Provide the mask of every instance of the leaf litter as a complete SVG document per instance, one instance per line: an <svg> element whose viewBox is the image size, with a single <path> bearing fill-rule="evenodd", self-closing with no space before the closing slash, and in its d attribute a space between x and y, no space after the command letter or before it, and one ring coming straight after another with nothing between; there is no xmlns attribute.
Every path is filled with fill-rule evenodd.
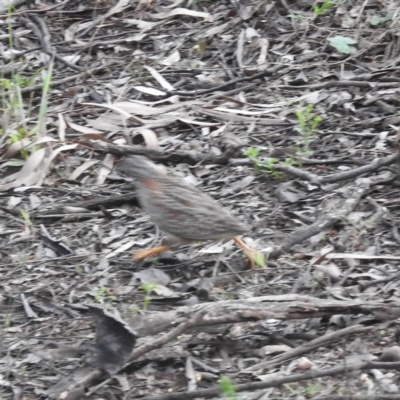
<svg viewBox="0 0 400 400"><path fill-rule="evenodd" d="M3 353L0 365L0 396L5 399L19 397L52 398L76 391L88 397L147 398L187 391L202 398L202 389L214 388L213 397L219 399L221 378L226 391L231 390L222 376L229 376L241 397L252 398L242 384L273 381L272 386L254 389L259 398L287 399L331 394L397 396L399 389L393 370L381 364L334 376L325 365L340 366L357 362L399 362L395 323L399 292L398 165L395 158L384 165L374 162L398 153L396 141L399 85L395 65L399 54L392 3L370 3L270 3L257 0L244 4L225 2L99 2L96 6L70 1L61 3L21 4L1 15L2 71L1 83L3 112L0 139L0 255ZM133 184L113 171L117 159L132 152L146 155L165 165L167 171L207 192L252 227L244 239L259 251L267 267L249 271L245 257L228 242L182 247L141 263L132 260L132 252L160 243L162 235L138 207ZM234 319L235 312L217 314L220 324L203 326L196 311L207 305L209 314L230 301L240 300L247 313L266 295L278 310L280 302L311 301L299 296L318 299L312 307L326 307L335 300L348 311L302 318L260 317ZM391 305L393 316L382 318L383 310L365 316L352 300L370 307L385 302ZM46 74L52 58L54 63L45 116L40 114ZM291 383L290 376L309 371L317 374L329 370L324 377ZM70 382L79 376L87 383L79 389ZM111 308L120 312L117 318L105 315ZM255 160L248 156L250 148L259 149ZM95 368L89 372L79 369L84 362ZM335 176L326 182L314 178ZM286 373L289 384L279 381ZM315 127L310 116L319 117ZM193 307L186 318L185 307Z"/></svg>

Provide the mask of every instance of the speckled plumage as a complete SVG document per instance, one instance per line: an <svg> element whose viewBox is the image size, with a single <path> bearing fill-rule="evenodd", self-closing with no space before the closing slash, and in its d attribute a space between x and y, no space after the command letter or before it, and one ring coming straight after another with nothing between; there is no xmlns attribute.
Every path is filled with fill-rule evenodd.
<svg viewBox="0 0 400 400"><path fill-rule="evenodd" d="M178 178L165 175L153 164L145 158L140 156L132 156L122 160L117 166L117 170L136 179L138 188L138 198L143 209L147 212L154 223L165 233L183 242L231 239L248 231L247 227L236 219L213 198Z"/></svg>

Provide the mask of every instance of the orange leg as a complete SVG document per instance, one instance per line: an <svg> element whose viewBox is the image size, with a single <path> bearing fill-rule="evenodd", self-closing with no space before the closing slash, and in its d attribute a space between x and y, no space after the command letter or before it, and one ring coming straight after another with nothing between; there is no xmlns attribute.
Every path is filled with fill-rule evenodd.
<svg viewBox="0 0 400 400"><path fill-rule="evenodd" d="M156 255L160 253L169 249L169 247L167 246L159 246L159 247L148 249L142 250L136 253L133 257L133 259L138 260L140 260L151 256Z"/></svg>
<svg viewBox="0 0 400 400"><path fill-rule="evenodd" d="M249 259L251 269L254 269L256 264L254 260L254 256L257 251L251 248L245 244L241 238L237 237L236 236L233 240L241 247Z"/></svg>

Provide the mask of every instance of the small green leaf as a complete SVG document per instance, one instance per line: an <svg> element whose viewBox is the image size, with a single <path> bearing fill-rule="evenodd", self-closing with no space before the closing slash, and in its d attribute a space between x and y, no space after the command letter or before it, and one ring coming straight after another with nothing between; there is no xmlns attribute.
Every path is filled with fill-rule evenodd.
<svg viewBox="0 0 400 400"><path fill-rule="evenodd" d="M375 16L369 19L368 21L372 26L376 26L380 24L383 24L388 21L392 20L393 15L389 15L384 17L376 16Z"/></svg>
<svg viewBox="0 0 400 400"><path fill-rule="evenodd" d="M357 43L357 41L351 38L340 36L336 36L334 37L328 39L328 40L330 44L334 47L340 52L345 54L349 54L351 51L351 47L349 46Z"/></svg>
<svg viewBox="0 0 400 400"><path fill-rule="evenodd" d="M256 251L254 254L253 259L254 261L259 267L264 268L266 267L265 258L264 254L262 252Z"/></svg>
<svg viewBox="0 0 400 400"><path fill-rule="evenodd" d="M314 11L316 14L320 14L332 7L334 6L334 3L330 1L324 1L320 6L320 3L315 3L313 6Z"/></svg>
<svg viewBox="0 0 400 400"><path fill-rule="evenodd" d="M234 397L236 392L236 388L232 381L231 381L229 377L225 376L221 376L220 381L220 387L221 391L224 395L229 397L232 398Z"/></svg>

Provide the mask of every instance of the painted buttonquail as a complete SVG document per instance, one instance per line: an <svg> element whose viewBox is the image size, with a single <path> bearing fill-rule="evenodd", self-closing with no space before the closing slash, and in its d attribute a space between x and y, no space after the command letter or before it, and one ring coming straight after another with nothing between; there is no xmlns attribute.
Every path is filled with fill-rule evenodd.
<svg viewBox="0 0 400 400"><path fill-rule="evenodd" d="M157 166L144 157L140 156L131 156L123 159L117 164L117 171L136 179L139 203L152 220L166 236L162 246L140 251L134 255L134 259L142 259L159 253L166 250L173 245L183 245L195 242L216 241L227 239L232 239L241 246L248 256L253 268L254 264L252 255L255 251L248 247L238 236L248 231L248 227L234 217L215 200L191 185L186 184L183 180L176 177L167 176L159 170Z"/></svg>

